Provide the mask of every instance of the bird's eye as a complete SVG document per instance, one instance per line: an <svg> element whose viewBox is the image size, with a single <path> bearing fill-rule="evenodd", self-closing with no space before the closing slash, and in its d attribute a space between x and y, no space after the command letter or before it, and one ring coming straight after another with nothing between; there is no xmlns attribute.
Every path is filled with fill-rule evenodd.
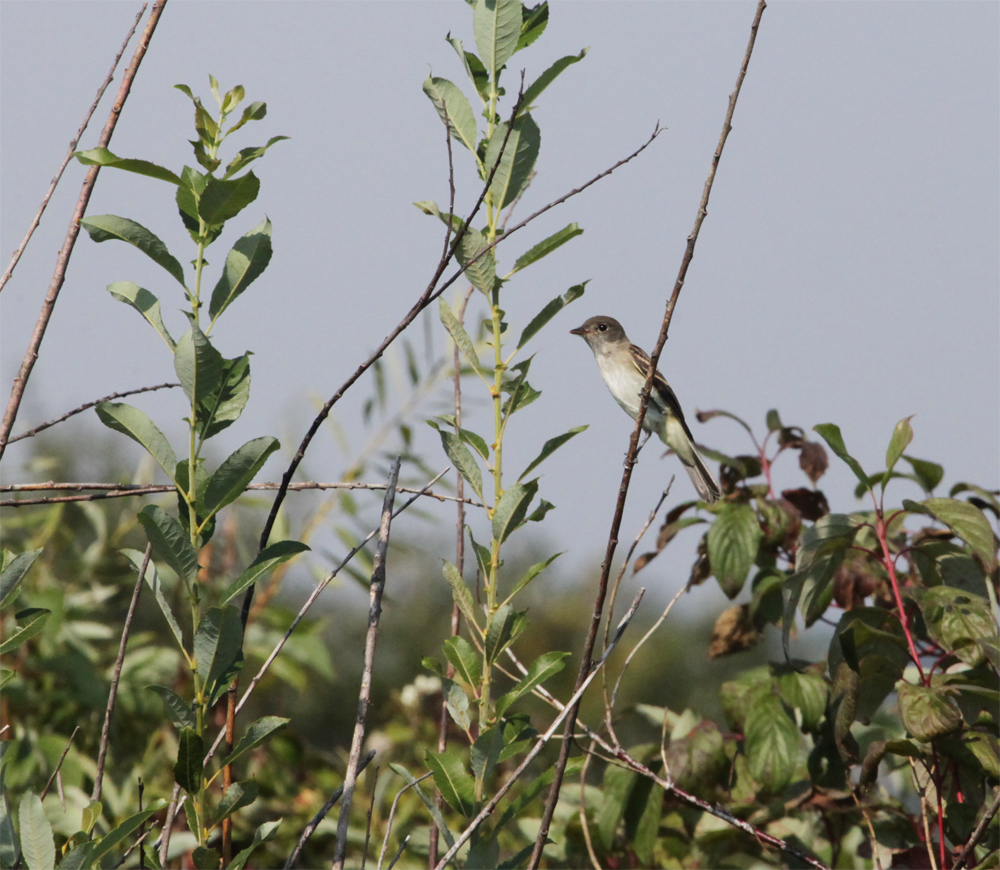
<svg viewBox="0 0 1000 870"><path fill-rule="evenodd" d="M607 324L601 323L598 327L598 331L605 332L608 328Z"/></svg>

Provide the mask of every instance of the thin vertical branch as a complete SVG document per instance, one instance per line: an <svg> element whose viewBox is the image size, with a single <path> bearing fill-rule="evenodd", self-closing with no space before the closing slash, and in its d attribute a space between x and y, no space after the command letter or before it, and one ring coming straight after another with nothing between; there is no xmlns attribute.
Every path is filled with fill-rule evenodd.
<svg viewBox="0 0 1000 870"><path fill-rule="evenodd" d="M78 724L74 728L57 764L40 795L40 799L44 801L44 799L61 768L76 735L80 728Z"/></svg>
<svg viewBox="0 0 1000 870"><path fill-rule="evenodd" d="M95 783L91 798L92 802L101 800L103 776L108 747L110 723L114 710L123 662L131 625L151 556L152 545L148 544L145 551L143 561L138 575L124 625L118 653L114 668L100 742Z"/></svg>
<svg viewBox="0 0 1000 870"><path fill-rule="evenodd" d="M38 352L63 283L71 254L80 231L80 222L86 211L100 168L96 165L90 167L85 179L62 247L57 258L55 271L17 376L0 425L0 458L5 450L30 375L38 356ZM98 142L98 148L108 146L134 79L167 0L157 0L153 7L144 32L138 43L131 62L124 75L115 101Z"/></svg>
<svg viewBox="0 0 1000 870"><path fill-rule="evenodd" d="M961 870L974 855L974 849L985 833L987 827L1000 809L1000 791L998 791L992 803L987 810L966 843L960 851L953 866L953 870Z"/></svg>
<svg viewBox="0 0 1000 870"><path fill-rule="evenodd" d="M227 691L227 699L225 733L225 748L227 757L232 753L235 731L235 709L238 684L235 679L230 685ZM223 865L228 866L232 859L232 816L227 816L222 823L222 845ZM223 795L232 784L232 765L226 764L223 769Z"/></svg>
<svg viewBox="0 0 1000 870"><path fill-rule="evenodd" d="M730 97L721 135L711 165L692 231L688 237L685 251L672 293L667 303L658 340L651 355L649 374L640 396L640 405L630 442L602 568L590 626L584 646L576 686L580 687L590 671L592 654L603 613L612 561L617 544L617 540L650 392L659 357L665 344L675 305L685 281L702 223L707 213L707 206L721 154L729 133L736 104L748 67L761 18L766 5L765 0L759 0L743 62L733 91ZM579 699L565 719L564 737L529 866L533 870L539 866L558 799L566 766L568 762L579 703Z"/></svg>
<svg viewBox="0 0 1000 870"><path fill-rule="evenodd" d="M343 788L344 790L337 830L337 840L333 865L334 870L343 870L351 806L365 734L370 695L376 643L381 611L381 601L384 590L386 574L385 566L391 525L393 504L401 461L398 455L391 468L386 494L384 499L377 547L374 560L370 590L370 606L364 656L364 664L358 702L358 709L355 726Z"/></svg>
<svg viewBox="0 0 1000 870"><path fill-rule="evenodd" d="M71 141L68 150L53 179L22 241L13 254L10 263L0 279L0 292L8 282L35 230L39 225L44 212L60 180L76 149L78 144L107 88L113 80L115 70L147 7L144 2L114 60L106 78L99 88L93 102L75 136Z"/></svg>

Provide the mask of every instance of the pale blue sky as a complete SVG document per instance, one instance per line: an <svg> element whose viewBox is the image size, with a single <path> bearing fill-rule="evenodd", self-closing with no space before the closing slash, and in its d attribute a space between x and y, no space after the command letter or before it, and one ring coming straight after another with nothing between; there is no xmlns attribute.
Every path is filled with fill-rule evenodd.
<svg viewBox="0 0 1000 870"><path fill-rule="evenodd" d="M998 346L998 5L992 2L775 3L764 18L700 240L661 364L686 410L726 408L761 428L767 408L778 407L788 424L837 423L864 466L877 470L896 420L913 414L915 456L945 462L945 489L959 479L998 486ZM190 102L170 86L182 81L208 98L207 74L269 104L269 116L238 139L237 148L289 134L257 167L263 191L215 248L213 261L266 214L274 222L272 265L219 326L218 345L228 356L253 349L253 392L247 413L219 439L226 452L257 435L277 434L284 448L258 479L276 479L313 415L312 396L327 397L395 324L426 284L441 249L440 224L412 207L413 200L448 200L441 124L420 87L428 71L466 85L446 32L472 43L471 12L463 2L177 2L169 2L110 148L178 169L190 162ZM505 287L505 306L515 334L548 299L589 278L588 293L553 322L536 348L532 382L545 395L515 420L505 456L511 468L523 468L547 438L581 423L591 426L543 465L542 495L559 507L542 526L554 549L567 550L563 570L588 571L603 551L631 424L606 392L587 346L567 331L595 313L615 315L638 344L652 346L694 215L753 18L753 3L554 3L547 33L512 63L532 80L558 57L591 48L538 102L542 150L522 216L585 181L642 143L658 120L668 129L644 156L512 238L499 255L505 265L547 234L574 220L586 233ZM14 250L139 5L131 2L7 2L0 3L0 136L3 204L0 249ZM174 334L182 332L176 285L137 252L80 238L14 432L110 392L173 379L170 357L151 329L103 289L113 281L130 279L161 295ZM84 168L72 165L2 300L1 380L5 401L52 271ZM192 256L166 187L150 179L104 170L89 213L118 213L141 221L161 236L183 262ZM621 538L630 539L678 463L645 452L633 484ZM688 530L675 559L653 563L643 582L675 589L690 562L696 533ZM331 436L315 441L305 466L314 478L335 479L345 460ZM734 454L750 448L736 425L719 419L693 428L698 439ZM137 401L176 439L183 414L180 394ZM363 383L339 407L337 416L355 447L363 441L358 409L371 390ZM834 462L822 485L840 508L854 505L850 470ZM457 152L460 213L475 197L467 155ZM6 453L4 477L15 480L29 452L19 443ZM778 488L802 485L794 456L775 471ZM418 421L419 445L443 468L437 437ZM468 426L486 434L488 417L482 397L467 410ZM114 92L113 85L81 145L93 147ZM82 438L99 427L91 413L64 426ZM420 417L443 409L445 386ZM690 497L690 483L680 474L676 499Z"/></svg>

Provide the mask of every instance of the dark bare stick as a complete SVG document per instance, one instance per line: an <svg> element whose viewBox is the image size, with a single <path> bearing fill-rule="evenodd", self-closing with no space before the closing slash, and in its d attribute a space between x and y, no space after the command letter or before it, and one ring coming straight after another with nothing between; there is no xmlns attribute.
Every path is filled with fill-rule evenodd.
<svg viewBox="0 0 1000 870"><path fill-rule="evenodd" d="M388 481L388 486L383 504L378 543L374 559L370 590L370 606L364 656L364 664L358 702L358 708L348 763L343 786L344 792L337 829L337 839L333 866L334 870L342 870L345 857L351 806L366 729L375 651L381 612L381 601L385 586L386 572L385 565L390 533L395 489L402 458L397 457L392 466Z"/></svg>
<svg viewBox="0 0 1000 870"><path fill-rule="evenodd" d="M8 282L34 231L39 225L45 209L76 149L78 144L107 88L113 79L114 72L147 7L144 3L117 54L106 78L99 88L93 102L75 136L71 141L68 151L58 169L21 243L14 252L10 263L0 279L0 292Z"/></svg>
<svg viewBox="0 0 1000 870"><path fill-rule="evenodd" d="M76 725L69 738L61 756L57 764L40 795L40 799L44 801L44 799L57 775L66 757L80 726Z"/></svg>
<svg viewBox="0 0 1000 870"><path fill-rule="evenodd" d="M959 853L953 866L953 870L961 870L974 855L974 849L983 836L990 822L1000 809L1000 793L998 793L968 840Z"/></svg>
<svg viewBox="0 0 1000 870"><path fill-rule="evenodd" d="M84 215L98 175L100 167L95 165L90 167L85 179L62 247L58 256L55 271L17 376L0 425L0 458L5 450L30 375L38 356L38 352L63 283L71 254L80 230L80 221ZM131 62L124 75L114 104L98 142L98 147L107 147L110 141L133 81L167 0L157 0L153 7L144 32L138 43Z"/></svg>
<svg viewBox="0 0 1000 870"><path fill-rule="evenodd" d="M692 258L700 229L707 212L707 205L721 154L730 130L737 99L748 67L761 17L766 6L765 0L759 0L747 48L734 90L730 97L721 136L714 155L692 231L688 238L684 255L672 293L667 304L658 340L652 353L650 371L640 396L640 406L635 426L631 437L602 569L590 627L585 642L577 683L578 687L589 672L591 658L603 612L610 571L617 540L650 392L658 360L666 341L670 323L676 303ZM572 742L573 731L579 704L577 704L566 719L564 738L529 866L533 870L539 866L558 798Z"/></svg>
<svg viewBox="0 0 1000 870"><path fill-rule="evenodd" d="M103 776L109 740L110 724L114 709L123 662L131 625L151 556L152 545L148 543L145 552L125 621L118 653L114 668L100 743L94 787L91 801L101 801Z"/></svg>

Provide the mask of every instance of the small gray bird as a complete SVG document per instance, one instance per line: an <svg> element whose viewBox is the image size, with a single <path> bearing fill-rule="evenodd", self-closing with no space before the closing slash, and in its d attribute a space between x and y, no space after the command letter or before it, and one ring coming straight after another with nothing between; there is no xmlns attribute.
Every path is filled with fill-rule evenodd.
<svg viewBox="0 0 1000 870"><path fill-rule="evenodd" d="M594 316L570 333L582 336L592 350L606 385L616 401L633 419L637 418L640 404L639 396L649 372L651 361L647 353L630 342L619 322L609 316ZM685 467L701 498L710 503L721 499L721 490L696 449L692 434L685 421L683 412L673 391L661 373L656 370L642 428L649 434L656 433L664 444L673 449Z"/></svg>

